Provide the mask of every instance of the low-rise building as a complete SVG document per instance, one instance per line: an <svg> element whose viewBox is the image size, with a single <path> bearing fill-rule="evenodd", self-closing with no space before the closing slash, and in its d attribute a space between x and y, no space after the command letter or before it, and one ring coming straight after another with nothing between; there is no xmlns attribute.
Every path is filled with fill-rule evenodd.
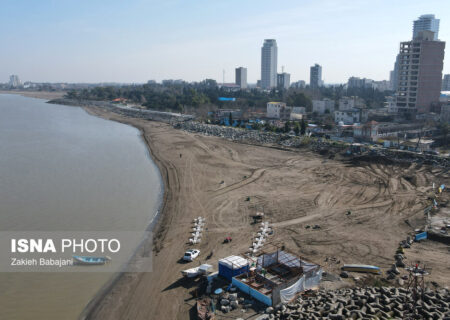
<svg viewBox="0 0 450 320"><path fill-rule="evenodd" d="M282 102L268 102L267 105L267 115L266 113L267 118L277 119L288 120L290 119L291 108L286 106L286 103Z"/></svg>
<svg viewBox="0 0 450 320"><path fill-rule="evenodd" d="M290 107L291 109L290 120L293 121L298 121L306 118L306 108L304 107Z"/></svg>
<svg viewBox="0 0 450 320"><path fill-rule="evenodd" d="M376 141L400 137L404 139L413 137L417 137L421 135L428 134L432 134L432 129L423 130L423 124L419 123L400 124L396 123L379 123L375 121L372 121L365 124L358 125L353 127L353 134L354 138L358 141L367 141L376 142Z"/></svg>
<svg viewBox="0 0 450 320"><path fill-rule="evenodd" d="M417 151L422 152L427 151L431 151L432 149L431 145L434 143L434 140L429 139L425 139L415 138L416 139L411 139L400 144L402 148L403 148L410 151Z"/></svg>
<svg viewBox="0 0 450 320"><path fill-rule="evenodd" d="M294 106L290 108L292 108L292 113L301 114L306 114L306 109L307 108L303 107Z"/></svg>
<svg viewBox="0 0 450 320"><path fill-rule="evenodd" d="M300 294L304 291L318 288L322 277L322 268L318 265L308 262L297 256L286 251L278 249L276 251L264 252L256 258L251 259L248 265L253 265L250 272L244 272L232 277L232 285L242 292L250 296L254 299L268 306L274 306L294 300Z"/></svg>
<svg viewBox="0 0 450 320"><path fill-rule="evenodd" d="M306 113L306 107L290 106L286 106L286 103L282 102L268 102L267 105L267 109L266 116L267 118L283 120L287 121L288 120L300 120L305 117Z"/></svg>
<svg viewBox="0 0 450 320"><path fill-rule="evenodd" d="M386 99L385 105L387 108L388 113L393 114L397 114L398 110L396 103L396 101L395 97L391 96L387 96Z"/></svg>
<svg viewBox="0 0 450 320"><path fill-rule="evenodd" d="M228 120L230 117L230 113L233 120L238 120L242 119L243 114L241 110L239 109L220 109L215 112L215 118L218 120Z"/></svg>
<svg viewBox="0 0 450 320"><path fill-rule="evenodd" d="M334 100L326 99L322 99L324 100L313 100L312 103L312 111L317 113L318 114L333 113L335 108L335 104Z"/></svg>
<svg viewBox="0 0 450 320"><path fill-rule="evenodd" d="M339 111L343 111L350 110L356 107L356 97L342 97L339 101L339 105L338 109Z"/></svg>
<svg viewBox="0 0 450 320"><path fill-rule="evenodd" d="M231 92L235 92L241 90L241 86L237 84L233 83L224 83L220 85L220 88L224 90L225 91Z"/></svg>
<svg viewBox="0 0 450 320"><path fill-rule="evenodd" d="M351 125L357 123L363 123L367 121L368 115L368 111L367 109L359 108L353 108L351 109L345 110L343 111L339 110L334 112L334 118L336 123L342 123L345 125Z"/></svg>

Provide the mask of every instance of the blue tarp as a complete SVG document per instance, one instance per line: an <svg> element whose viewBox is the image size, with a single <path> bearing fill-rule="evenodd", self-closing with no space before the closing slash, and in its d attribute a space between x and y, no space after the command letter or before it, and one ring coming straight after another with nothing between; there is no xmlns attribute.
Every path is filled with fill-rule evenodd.
<svg viewBox="0 0 450 320"><path fill-rule="evenodd" d="M221 101L234 101L237 99L233 98L223 97L219 97L218 100Z"/></svg>
<svg viewBox="0 0 450 320"><path fill-rule="evenodd" d="M427 239L427 232L423 232L415 235L415 239L413 240L418 241L422 240Z"/></svg>

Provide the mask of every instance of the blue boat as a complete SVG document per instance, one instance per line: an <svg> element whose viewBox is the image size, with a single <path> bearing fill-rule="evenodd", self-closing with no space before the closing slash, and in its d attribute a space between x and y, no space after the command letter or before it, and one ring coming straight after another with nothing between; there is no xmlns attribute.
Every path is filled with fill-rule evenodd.
<svg viewBox="0 0 450 320"><path fill-rule="evenodd" d="M108 262L111 261L111 258L107 256L103 257L82 256L73 256L73 264L76 265L103 265Z"/></svg>

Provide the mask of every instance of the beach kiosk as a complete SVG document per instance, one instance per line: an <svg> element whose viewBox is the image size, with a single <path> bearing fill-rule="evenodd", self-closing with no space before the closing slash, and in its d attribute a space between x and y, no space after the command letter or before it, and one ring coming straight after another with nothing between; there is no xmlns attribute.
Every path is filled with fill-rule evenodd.
<svg viewBox="0 0 450 320"><path fill-rule="evenodd" d="M249 264L246 258L238 256L230 256L219 260L218 265L219 275L225 278L230 281L232 281L232 277L248 272L249 268Z"/></svg>

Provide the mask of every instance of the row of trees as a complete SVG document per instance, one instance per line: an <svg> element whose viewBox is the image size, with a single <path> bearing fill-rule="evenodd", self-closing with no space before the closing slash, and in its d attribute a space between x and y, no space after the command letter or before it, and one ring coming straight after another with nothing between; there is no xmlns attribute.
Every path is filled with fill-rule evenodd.
<svg viewBox="0 0 450 320"><path fill-rule="evenodd" d="M312 98L316 99L327 98L337 100L343 96L359 95L369 107L379 106L383 105L385 93L371 89L346 89L342 86L314 89L306 88L298 89L262 91L257 89L245 90L231 92L224 88L218 86L217 81L210 79L195 83L166 81L162 84L152 83L141 85L95 87L91 89L75 90L67 92L67 97L72 99L95 100L112 100L118 98L124 98L131 102L139 104L151 109L177 111L182 112L185 106L194 108L206 105L213 105L219 108L265 108L268 101L282 101L291 106L304 106L308 112L312 109ZM219 101L218 97L233 97L237 100L233 102Z"/></svg>

